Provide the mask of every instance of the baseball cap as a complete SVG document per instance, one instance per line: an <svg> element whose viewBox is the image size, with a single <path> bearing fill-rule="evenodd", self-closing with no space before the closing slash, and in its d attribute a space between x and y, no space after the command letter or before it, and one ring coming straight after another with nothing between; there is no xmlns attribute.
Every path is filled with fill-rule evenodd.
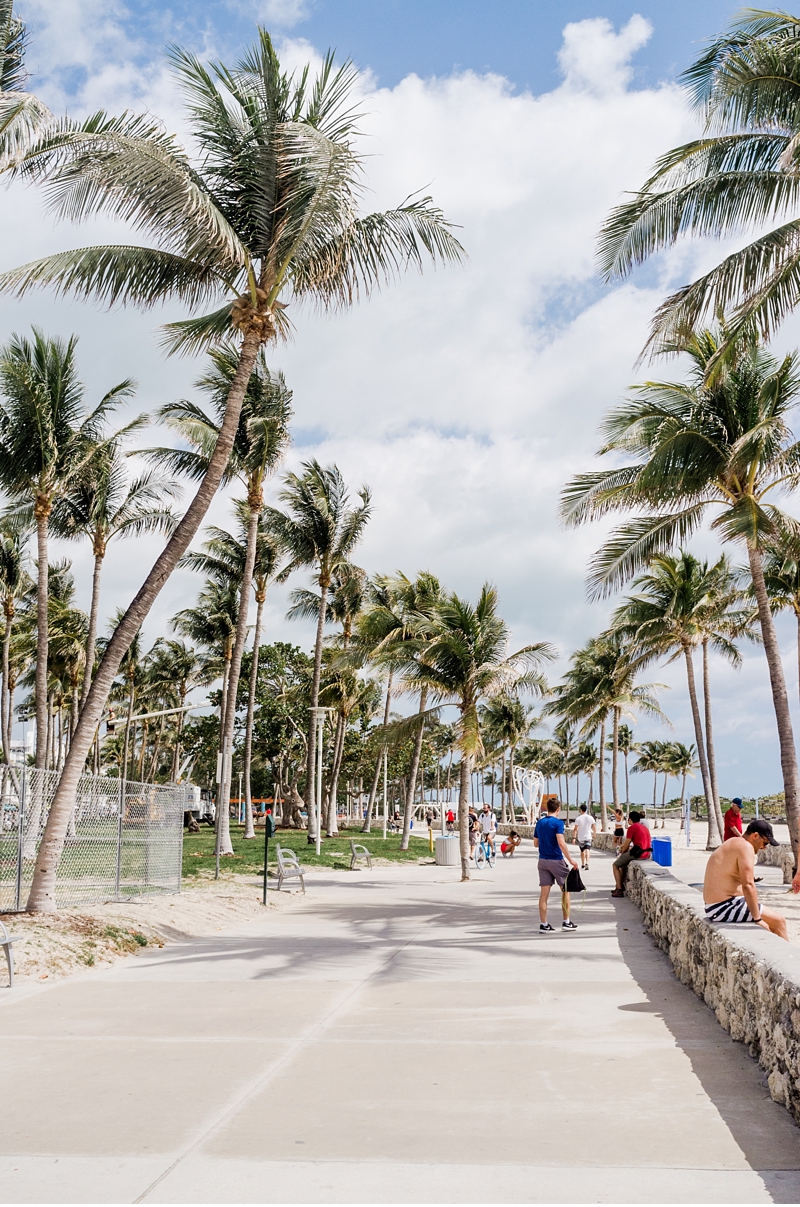
<svg viewBox="0 0 800 1207"><path fill-rule="evenodd" d="M770 823L763 819L757 819L750 823L745 831L745 835L750 834L758 834L767 840L770 845L780 845L774 836L772 827Z"/></svg>
<svg viewBox="0 0 800 1207"><path fill-rule="evenodd" d="M733 797L735 798L732 798L732 804L735 804L741 807L742 803L742 798L737 797Z"/></svg>

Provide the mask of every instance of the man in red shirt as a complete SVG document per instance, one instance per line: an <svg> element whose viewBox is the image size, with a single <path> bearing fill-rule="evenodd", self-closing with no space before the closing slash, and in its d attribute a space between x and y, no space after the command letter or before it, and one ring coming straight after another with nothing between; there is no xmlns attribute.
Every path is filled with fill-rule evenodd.
<svg viewBox="0 0 800 1207"><path fill-rule="evenodd" d="M613 866L616 888L612 893L612 897L624 897L624 891L623 887L626 870L629 863L634 860L651 858L651 835L647 827L641 823L641 814L636 811L630 811L629 818L631 823L628 827L625 839L621 847L619 856L614 862Z"/></svg>
<svg viewBox="0 0 800 1207"><path fill-rule="evenodd" d="M723 842L733 837L742 837L742 820L741 809L742 803L741 798L733 798L730 807L724 815L724 831Z"/></svg>

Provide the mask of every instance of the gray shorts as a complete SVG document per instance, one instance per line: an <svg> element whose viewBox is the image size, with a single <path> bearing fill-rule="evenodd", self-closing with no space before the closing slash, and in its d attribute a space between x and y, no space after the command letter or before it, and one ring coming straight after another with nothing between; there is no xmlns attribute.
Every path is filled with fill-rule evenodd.
<svg viewBox="0 0 800 1207"><path fill-rule="evenodd" d="M591 840L587 841L578 843L579 849L582 851L590 850L592 847L592 841Z"/></svg>
<svg viewBox="0 0 800 1207"><path fill-rule="evenodd" d="M566 860L546 859L538 859L539 883L541 887L550 886L556 883L563 889L569 870L569 865Z"/></svg>

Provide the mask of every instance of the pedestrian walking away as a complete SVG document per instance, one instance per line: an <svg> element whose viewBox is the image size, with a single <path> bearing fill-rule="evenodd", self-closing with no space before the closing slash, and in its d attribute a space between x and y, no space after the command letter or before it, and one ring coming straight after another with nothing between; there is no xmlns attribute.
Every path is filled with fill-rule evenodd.
<svg viewBox="0 0 800 1207"><path fill-rule="evenodd" d="M754 923L788 941L788 935L785 917L777 911L760 906L754 877L755 855L770 845L777 845L771 825L761 818L750 823L744 833L727 839L709 858L706 867L703 891L706 918L710 922L721 924L739 924Z"/></svg>
<svg viewBox="0 0 800 1207"><path fill-rule="evenodd" d="M650 830L641 822L642 815L638 811L632 810L629 815L631 823L629 826L618 857L613 864L613 870L616 887L612 893L612 897L624 897L624 883L628 865L635 860L646 860L651 858L652 851Z"/></svg>
<svg viewBox="0 0 800 1207"><path fill-rule="evenodd" d="M537 821L534 832L534 845L539 851L538 867L540 890L539 900L540 932L551 932L555 929L547 922L547 909L550 889L556 882L561 890L563 920L561 929L569 931L577 930L577 926L570 920L570 897L565 888L569 867L578 868L569 851L564 836L564 821L557 816L561 803L556 799L548 799L547 804L547 815Z"/></svg>
<svg viewBox="0 0 800 1207"><path fill-rule="evenodd" d="M471 805L468 812L468 832L470 848L470 855L474 856L475 850L477 845L479 833L479 827L478 816L474 809Z"/></svg>
<svg viewBox="0 0 800 1207"><path fill-rule="evenodd" d="M595 818L588 813L587 805L582 804L576 822L576 839L581 857L581 868L586 871L589 867L589 853L591 849L596 826Z"/></svg>
<svg viewBox="0 0 800 1207"><path fill-rule="evenodd" d="M742 813L741 815L742 802L741 798L736 797L732 799L731 805L724 815L724 830L723 841L727 841L729 838L742 836Z"/></svg>

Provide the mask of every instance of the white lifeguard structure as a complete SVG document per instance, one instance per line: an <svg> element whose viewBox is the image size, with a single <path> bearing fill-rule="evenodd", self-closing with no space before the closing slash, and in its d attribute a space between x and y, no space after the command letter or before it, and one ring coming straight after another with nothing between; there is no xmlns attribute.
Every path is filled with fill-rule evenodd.
<svg viewBox="0 0 800 1207"><path fill-rule="evenodd" d="M537 770L515 767L513 777L514 793L520 802L525 820L529 824L533 824L538 814L544 789L544 776Z"/></svg>

